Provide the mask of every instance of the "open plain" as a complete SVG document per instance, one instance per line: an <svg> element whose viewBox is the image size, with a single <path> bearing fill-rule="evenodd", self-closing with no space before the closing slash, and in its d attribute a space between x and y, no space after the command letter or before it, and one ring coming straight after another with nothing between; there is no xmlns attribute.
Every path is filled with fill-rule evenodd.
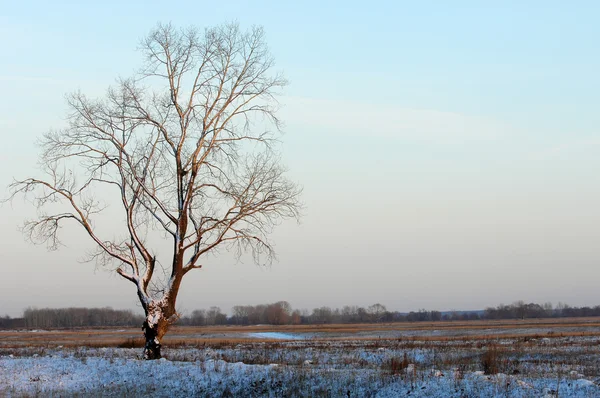
<svg viewBox="0 0 600 398"><path fill-rule="evenodd" d="M600 395L600 318L567 318L561 319L330 325L174 327L164 340L163 359L156 361L141 360L143 340L139 329L23 330L0 330L0 394L9 396L120 395L185 396L267 396L364 397L371 396L520 397L561 396L594 397Z"/></svg>

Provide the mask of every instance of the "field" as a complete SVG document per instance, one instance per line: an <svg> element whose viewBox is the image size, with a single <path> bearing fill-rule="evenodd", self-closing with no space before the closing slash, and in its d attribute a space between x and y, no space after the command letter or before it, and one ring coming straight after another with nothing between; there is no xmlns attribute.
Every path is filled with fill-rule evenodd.
<svg viewBox="0 0 600 398"><path fill-rule="evenodd" d="M143 361L139 359L143 342L140 329L52 330L0 331L0 396L121 396L125 395L234 397L241 396L392 397L401 396L434 397L557 397L600 397L600 318L571 318L566 319L341 325L174 327L164 342L163 359L158 361Z"/></svg>

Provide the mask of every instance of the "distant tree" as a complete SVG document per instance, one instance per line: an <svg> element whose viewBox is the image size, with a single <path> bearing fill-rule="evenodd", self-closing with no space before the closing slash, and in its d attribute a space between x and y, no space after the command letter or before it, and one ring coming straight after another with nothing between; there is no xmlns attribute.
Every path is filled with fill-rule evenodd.
<svg viewBox="0 0 600 398"><path fill-rule="evenodd" d="M370 314L372 323L373 322L378 322L382 321L383 317L387 311L386 307L380 303L376 303L368 307L367 312Z"/></svg>
<svg viewBox="0 0 600 398"><path fill-rule="evenodd" d="M249 323L252 324L265 324L267 323L266 310L267 306L262 304L261 305L253 306L250 307L249 319Z"/></svg>
<svg viewBox="0 0 600 398"><path fill-rule="evenodd" d="M290 318L290 323L293 325L297 325L302 323L302 321L301 312L298 310L294 310L291 315Z"/></svg>
<svg viewBox="0 0 600 398"><path fill-rule="evenodd" d="M438 321L442 320L442 313L438 311L431 311L430 314L430 320L433 321Z"/></svg>
<svg viewBox="0 0 600 398"><path fill-rule="evenodd" d="M556 311L555 311L558 317L562 317L566 315L565 314L569 312L570 306L567 304L559 301L556 307Z"/></svg>
<svg viewBox="0 0 600 398"><path fill-rule="evenodd" d="M227 319L226 315L221 311L220 307L216 306L212 306L209 310L206 311L206 324L211 325L221 325L226 323Z"/></svg>
<svg viewBox="0 0 600 398"><path fill-rule="evenodd" d="M342 307L341 312L341 322L344 323L354 323L359 321L358 316L358 307L356 306L349 306L347 305Z"/></svg>
<svg viewBox="0 0 600 398"><path fill-rule="evenodd" d="M289 303L285 301L281 301L267 306L266 311L267 323L275 325L280 325L287 324L289 320L291 313L291 307Z"/></svg>
<svg viewBox="0 0 600 398"><path fill-rule="evenodd" d="M280 128L275 97L287 81L272 71L274 63L266 45L263 30L258 27L244 33L235 23L201 31L195 29L179 30L169 25L159 25L142 42L141 47L146 61L139 76L118 82L103 99L92 100L77 91L68 98L68 128L45 134L41 140L41 162L47 177L21 179L11 185L12 195L21 194L31 197L39 210L38 218L25 223L24 232L34 243L46 243L52 251L61 245L59 232L65 223L72 222L91 238L97 249L90 259L111 268L133 285L146 316L143 325L145 339L144 358L161 358L160 342L170 326L179 318L176 301L184 276L201 266L198 261L224 246L238 255L250 251L257 263L269 262L276 254L268 238L272 230L283 218L298 218L300 189L287 179L272 144L276 137L268 131ZM99 224L107 218L100 192L116 198L124 221L119 232L111 225L108 239ZM172 253L165 254L153 249L159 238L171 241Z"/></svg>
<svg viewBox="0 0 600 398"><path fill-rule="evenodd" d="M543 307L545 314L546 317L553 317L554 315L553 306L551 302L547 302L543 304Z"/></svg>
<svg viewBox="0 0 600 398"><path fill-rule="evenodd" d="M207 321L206 311L204 310L193 310L189 318L189 323L192 325L197 326L201 326L206 325Z"/></svg>
<svg viewBox="0 0 600 398"><path fill-rule="evenodd" d="M311 318L312 323L323 324L332 323L333 317L333 310L329 307L324 306L322 307L313 309L313 311L310 318Z"/></svg>
<svg viewBox="0 0 600 398"><path fill-rule="evenodd" d="M249 324L249 306L243 306L237 305L239 306L234 306L232 309L232 318L231 320L233 324L240 325L245 325Z"/></svg>
<svg viewBox="0 0 600 398"><path fill-rule="evenodd" d="M370 315L365 308L361 307L360 306L357 310L357 318L358 322L364 323L365 322L369 322L370 320Z"/></svg>
<svg viewBox="0 0 600 398"><path fill-rule="evenodd" d="M520 300L512 304L517 318L523 319L526 317L527 313L527 307L524 301Z"/></svg>

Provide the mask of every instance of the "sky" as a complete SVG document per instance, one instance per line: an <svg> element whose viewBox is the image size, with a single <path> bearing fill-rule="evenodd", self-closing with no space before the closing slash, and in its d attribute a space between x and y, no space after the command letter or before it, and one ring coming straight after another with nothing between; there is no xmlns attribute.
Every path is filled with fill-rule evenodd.
<svg viewBox="0 0 600 398"><path fill-rule="evenodd" d="M278 1L178 2L176 6L151 1L55 2L0 0L0 34L4 38L0 61L0 198L12 179L39 174L37 136L65 125L65 94L78 90L92 97L102 96L116 78L130 76L142 65L137 43L159 22L204 28L237 20L242 27L263 25L277 68L291 81L281 98L280 116L285 123L282 159L289 169L289 177L303 187L304 214L300 224L286 221L273 234L279 261L263 269L247 261L236 263L227 252L205 260L203 269L185 277L177 304L182 312L218 305L227 312L233 305L289 301L295 309L380 303L393 310L469 310L522 300L529 302L561 302L579 306L600 304L600 244L600 155L600 68L598 2L522 1L385 2L321 1L284 2ZM25 307L108 306L140 310L132 284L114 274L80 261L89 245L76 228L64 228L66 246L53 253L25 241L18 227L35 213L31 206L19 199L0 207L0 273L0 315L18 316Z"/></svg>

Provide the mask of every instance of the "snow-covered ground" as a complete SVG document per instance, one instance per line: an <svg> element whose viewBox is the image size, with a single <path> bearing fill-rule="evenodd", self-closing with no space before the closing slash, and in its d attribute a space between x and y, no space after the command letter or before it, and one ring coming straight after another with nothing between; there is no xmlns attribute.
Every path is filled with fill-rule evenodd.
<svg viewBox="0 0 600 398"><path fill-rule="evenodd" d="M319 396L338 397L395 397L400 396L425 397L599 397L600 387L596 384L600 366L600 342L597 337L563 337L485 341L460 340L456 341L342 340L293 340L285 336L282 341L233 343L210 347L164 348L165 359L157 361L140 360L140 349L116 348L0 348L0 396L128 396L287 397ZM484 374L484 357L494 351L496 371ZM262 338L274 339L271 335Z"/></svg>
<svg viewBox="0 0 600 398"><path fill-rule="evenodd" d="M55 356L35 358L0 358L0 393L7 396L57 396L61 395L128 396L146 395L157 396L219 396L251 397L262 396L318 396L391 397L404 396L431 397L528 397L555 396L558 389L560 396L577 397L597 397L600 390L592 381L582 378L569 379L543 378L521 378L500 374L485 377L482 372L448 373L432 370L429 374L384 376L368 370L360 371L305 366L301 368L275 365L251 365L240 363L230 363L220 360L207 360L202 362L148 361L121 358Z"/></svg>

